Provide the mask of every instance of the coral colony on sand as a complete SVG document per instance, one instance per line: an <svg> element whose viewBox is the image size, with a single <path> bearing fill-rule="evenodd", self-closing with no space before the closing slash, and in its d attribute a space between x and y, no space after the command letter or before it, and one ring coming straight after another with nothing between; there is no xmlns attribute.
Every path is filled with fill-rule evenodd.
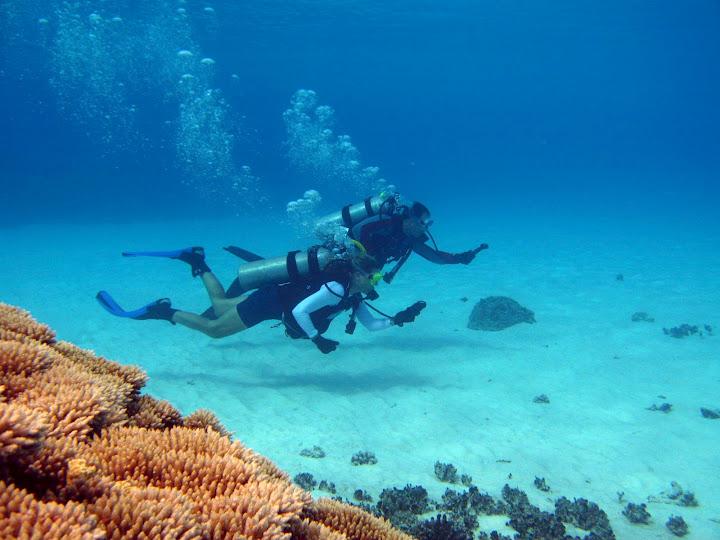
<svg viewBox="0 0 720 540"><path fill-rule="evenodd" d="M523 322L532 324L536 322L534 315L532 311L522 306L517 302L511 298L499 296L495 296L482 299L475 304L472 311L467 324L468 328L475 330L498 331Z"/></svg>
<svg viewBox="0 0 720 540"><path fill-rule="evenodd" d="M353 506L326 499L313 500L309 494L292 484L287 475L266 458L230 438L213 413L201 410L184 417L170 404L139 393L148 378L139 368L114 363L64 341L59 341L47 326L38 323L25 311L0 303L0 538L84 539L205 538L368 540L411 539L384 520Z"/></svg>

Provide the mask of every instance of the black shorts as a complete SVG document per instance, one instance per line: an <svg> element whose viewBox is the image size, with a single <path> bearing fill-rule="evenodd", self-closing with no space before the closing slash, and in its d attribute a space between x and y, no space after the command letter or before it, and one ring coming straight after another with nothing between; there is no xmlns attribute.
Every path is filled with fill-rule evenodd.
<svg viewBox="0 0 720 540"><path fill-rule="evenodd" d="M274 286L260 288L254 291L244 300L237 304L236 308L238 315L248 329L263 321L274 320L282 321L283 307L279 293L279 287Z"/></svg>

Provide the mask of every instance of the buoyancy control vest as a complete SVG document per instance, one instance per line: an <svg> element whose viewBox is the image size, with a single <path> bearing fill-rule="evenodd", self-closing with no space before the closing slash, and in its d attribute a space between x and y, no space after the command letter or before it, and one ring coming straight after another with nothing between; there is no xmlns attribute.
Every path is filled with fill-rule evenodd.
<svg viewBox="0 0 720 540"><path fill-rule="evenodd" d="M388 216L375 216L367 219L351 228L348 233L349 237L360 242L370 256L374 257L381 266L393 261L398 261L408 253L416 242L424 242L427 238L412 239L403 232L403 216L399 214Z"/></svg>
<svg viewBox="0 0 720 540"><path fill-rule="evenodd" d="M354 307L357 302L358 295L349 295L350 277L348 273L344 278L338 275L331 279L316 279L308 280L304 283L290 283L281 285L279 295L283 310L282 319L287 335L293 339L308 338L291 312L304 299L319 291L323 287L327 287L328 281L336 281L343 286L344 294L340 297L337 304L323 307L311 313L310 317L313 325L320 334L324 333L337 315Z"/></svg>

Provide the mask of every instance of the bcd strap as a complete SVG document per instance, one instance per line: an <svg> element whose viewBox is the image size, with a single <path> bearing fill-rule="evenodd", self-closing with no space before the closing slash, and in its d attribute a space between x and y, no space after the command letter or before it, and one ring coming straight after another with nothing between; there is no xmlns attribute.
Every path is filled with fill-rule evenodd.
<svg viewBox="0 0 720 540"><path fill-rule="evenodd" d="M311 275L317 274L321 271L319 262L318 257L318 246L312 246L308 251L308 263L309 271Z"/></svg>
<svg viewBox="0 0 720 540"><path fill-rule="evenodd" d="M369 197L364 200L364 206L368 217L374 215L374 210L373 210L371 201L372 199L373 198Z"/></svg>
<svg viewBox="0 0 720 540"><path fill-rule="evenodd" d="M300 252L298 250L288 252L286 259L286 266L289 278L291 282L299 281L300 275L297 264L296 255Z"/></svg>
<svg viewBox="0 0 720 540"><path fill-rule="evenodd" d="M393 268L388 272L383 275L383 279L386 283L390 284L399 270L405 263L408 259L412 252L412 248L408 248L408 249L397 261Z"/></svg>
<svg viewBox="0 0 720 540"><path fill-rule="evenodd" d="M352 219L350 213L350 205L345 205L347 206L343 207L341 211L342 219L344 226L348 228L352 227Z"/></svg>

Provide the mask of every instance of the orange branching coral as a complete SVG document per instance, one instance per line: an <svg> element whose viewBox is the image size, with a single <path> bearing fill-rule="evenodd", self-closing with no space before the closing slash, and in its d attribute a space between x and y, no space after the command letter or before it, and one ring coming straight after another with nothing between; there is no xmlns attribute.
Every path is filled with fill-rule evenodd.
<svg viewBox="0 0 720 540"><path fill-rule="evenodd" d="M394 529L385 519L375 517L358 508L328 499L320 499L311 505L307 513L311 521L318 522L334 531L354 540L412 540L412 537Z"/></svg>
<svg viewBox="0 0 720 540"><path fill-rule="evenodd" d="M44 371L49 368L52 364L54 356L50 348L38 343L26 343L4 340L0 342L0 375L4 380L11 375L20 375L29 376Z"/></svg>
<svg viewBox="0 0 720 540"><path fill-rule="evenodd" d="M116 484L111 490L87 506L97 517L106 530L108 540L115 540L141 538L156 539L180 539L185 540L209 538L208 527L195 512L195 505L177 491L147 487L136 487Z"/></svg>
<svg viewBox="0 0 720 540"><path fill-rule="evenodd" d="M103 529L97 526L97 518L86 510L82 504L71 502L63 505L52 502L46 503L36 500L32 494L0 480L0 538L36 538L45 540L60 539L100 540L106 537Z"/></svg>
<svg viewBox="0 0 720 540"><path fill-rule="evenodd" d="M168 402L164 400L158 400L148 395L142 395L136 403L132 417L130 419L130 425L150 429L163 429L177 426L182 424L182 416L180 412Z"/></svg>
<svg viewBox="0 0 720 540"><path fill-rule="evenodd" d="M133 391L130 385L111 376L95 375L95 386L100 391L100 395L103 405L103 416L96 419L94 424L96 428L119 424L124 424L128 422L128 410L132 402Z"/></svg>
<svg viewBox="0 0 720 540"><path fill-rule="evenodd" d="M87 463L86 459L78 458L72 458L67 463L68 466L67 471L67 479L68 483L86 483L97 476L98 472L97 468Z"/></svg>
<svg viewBox="0 0 720 540"><path fill-rule="evenodd" d="M188 428L204 430L208 428L213 430L223 436L229 436L228 432L221 423L217 416L209 410L205 409L200 409L187 416L183 420L183 425Z"/></svg>
<svg viewBox="0 0 720 540"><path fill-rule="evenodd" d="M88 446L88 461L97 463L104 473L116 480L128 480L158 487L170 487L200 498L210 498L218 496L230 496L246 484L254 480L266 478L273 481L279 480L276 476L266 474L261 466L262 461L253 459L257 454L238 443L211 431L203 431L177 427L167 430L150 430L133 427L109 429ZM162 448L162 452L148 453L146 448ZM296 488L298 497L304 494Z"/></svg>
<svg viewBox="0 0 720 540"><path fill-rule="evenodd" d="M87 455L89 461L96 463L103 473L115 480L128 480L134 485L147 485L178 490L199 505L214 538L231 538L234 532L248 538L278 538L286 536L283 532L311 500L308 494L284 480L278 479L271 468L272 475L266 475L260 465L265 462L250 459L255 454L250 450L212 431L203 431L177 427L169 430L149 430L128 427L110 429L89 445ZM162 452L149 453L146 448L163 448Z"/></svg>
<svg viewBox="0 0 720 540"><path fill-rule="evenodd" d="M304 540L404 540L408 537L390 528L388 524L352 507L328 501L313 503L310 495L292 484L286 474L267 458L232 440L214 414L202 409L184 419L170 403L138 394L147 377L140 369L113 363L66 342L54 342L55 334L22 311L0 303L0 509L0 538L42 538L123 539L138 538ZM31 492L20 489L15 484L26 486Z"/></svg>
<svg viewBox="0 0 720 540"><path fill-rule="evenodd" d="M51 343L55 341L55 333L49 327L34 320L28 312L11 305L0 303L0 331L6 331L8 336L16 334L44 343ZM3 336L2 339L8 339Z"/></svg>
<svg viewBox="0 0 720 540"><path fill-rule="evenodd" d="M19 453L27 454L32 453L39 448L48 430L48 426L42 415L34 414L32 410L21 405L0 403L0 461L7 460L11 455Z"/></svg>
<svg viewBox="0 0 720 540"><path fill-rule="evenodd" d="M81 366L66 361L66 365L77 379L89 380L99 392L99 397L103 405L103 417L96 421L95 427L100 428L110 425L127 423L130 409L137 400L137 394L132 385L115 376L107 374L94 374L83 370Z"/></svg>
<svg viewBox="0 0 720 540"><path fill-rule="evenodd" d="M34 491L44 490L48 496L54 498L66 486L68 466L69 462L77 456L79 445L74 439L64 438L48 437L34 454L18 461L15 468L16 475L21 475L32 483Z"/></svg>
<svg viewBox="0 0 720 540"><path fill-rule="evenodd" d="M12 341L2 340L0 344L0 378L3 382L4 387L3 394L6 399L10 399L20 393L31 385L30 378L37 374L49 369L57 355L48 347L38 342L29 341L25 343L18 341Z"/></svg>
<svg viewBox="0 0 720 540"><path fill-rule="evenodd" d="M341 533L333 530L320 523L311 521L307 518L300 521L294 522L291 527L293 540L348 540L348 537Z"/></svg>
<svg viewBox="0 0 720 540"><path fill-rule="evenodd" d="M235 533L249 539L290 539L290 524L297 521L301 510L311 501L308 493L302 493L294 486L273 481L261 481L249 484L232 496L224 496L211 499L201 505L201 512L208 520L211 531L211 539L231 538Z"/></svg>
<svg viewBox="0 0 720 540"><path fill-rule="evenodd" d="M37 386L30 388L17 397L16 402L42 411L47 415L50 426L49 435L57 437L64 436L85 439L93 429L94 422L101 422L102 416L106 411L100 389L93 385L88 375L81 372L68 370L61 366L57 366L35 377Z"/></svg>
<svg viewBox="0 0 720 540"><path fill-rule="evenodd" d="M147 376L143 370L135 366L123 365L106 359L96 355L92 352L78 347L71 343L64 341L59 341L53 345L54 349L73 362L79 364L84 370L97 375L106 375L116 377L129 385L135 394L139 393L140 389L147 383Z"/></svg>
<svg viewBox="0 0 720 540"><path fill-rule="evenodd" d="M102 398L107 408L104 420L104 426L128 422L128 410L131 406L134 412L137 408L137 402L140 390L147 380L147 376L141 369L134 366L125 366L105 359L65 341L59 341L52 346L55 351L63 355L66 364L76 371L83 371L101 390Z"/></svg>

